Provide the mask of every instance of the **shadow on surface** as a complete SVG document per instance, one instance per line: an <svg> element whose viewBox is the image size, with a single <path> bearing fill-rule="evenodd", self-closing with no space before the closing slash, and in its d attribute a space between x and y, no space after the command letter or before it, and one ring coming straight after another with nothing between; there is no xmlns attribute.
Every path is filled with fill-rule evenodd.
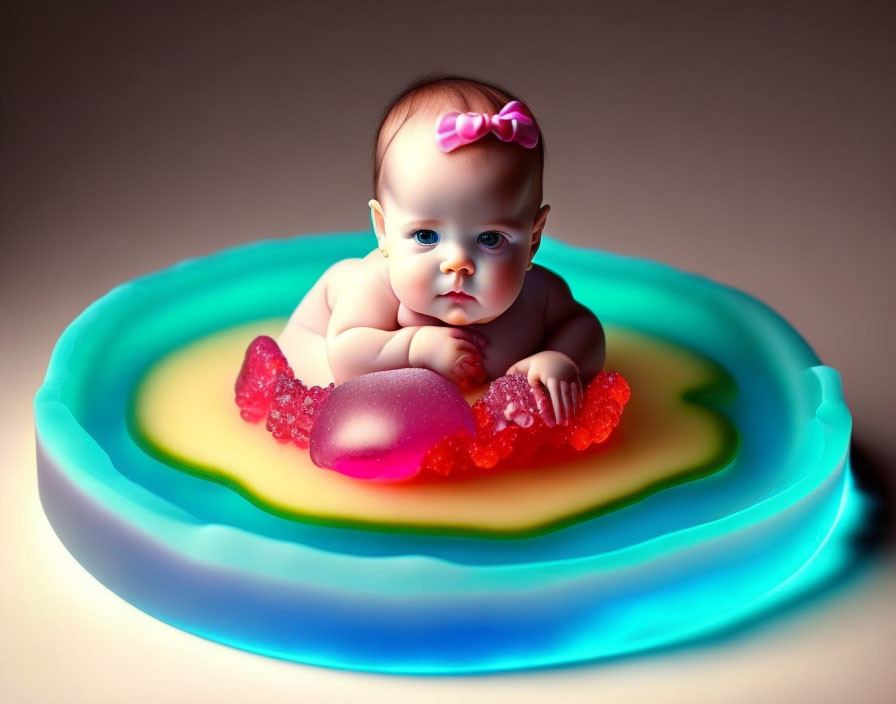
<svg viewBox="0 0 896 704"><path fill-rule="evenodd" d="M789 596L784 601L742 621L725 626L718 630L677 643L646 650L565 666L540 668L546 670L557 670L569 668L586 668L613 662L656 657L675 652L700 651L759 635L775 623L784 623L788 619L805 616L820 605L855 585L873 564L896 547L896 490L889 475L894 462L860 440L853 439L850 450L850 463L857 490L863 503L861 517L847 539L852 548L848 556L837 569L805 589Z"/></svg>
<svg viewBox="0 0 896 704"><path fill-rule="evenodd" d="M851 465L856 484L867 500L866 514L855 539L855 546L859 554L869 557L876 553L889 551L896 547L896 491L891 474L894 461L859 441L854 440L851 447Z"/></svg>

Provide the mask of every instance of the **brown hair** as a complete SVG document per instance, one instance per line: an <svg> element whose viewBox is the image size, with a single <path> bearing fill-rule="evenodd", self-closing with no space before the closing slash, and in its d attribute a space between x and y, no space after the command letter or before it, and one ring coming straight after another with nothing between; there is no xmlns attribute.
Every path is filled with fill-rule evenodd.
<svg viewBox="0 0 896 704"><path fill-rule="evenodd" d="M420 111L497 112L509 102L520 98L500 87L479 80L455 75L429 74L416 79L395 97L384 112L375 136L373 159L373 185L374 197L379 198L382 165L386 152L399 130L412 115ZM539 128L539 141L534 148L525 150L530 156L528 161L536 186L533 198L535 211L541 204L543 196L544 140Z"/></svg>

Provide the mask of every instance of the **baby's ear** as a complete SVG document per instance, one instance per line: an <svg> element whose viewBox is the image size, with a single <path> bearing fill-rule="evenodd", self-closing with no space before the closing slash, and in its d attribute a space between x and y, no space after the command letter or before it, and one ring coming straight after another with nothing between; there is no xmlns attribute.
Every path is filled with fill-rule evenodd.
<svg viewBox="0 0 896 704"><path fill-rule="evenodd" d="M550 208L550 205L543 205L537 212L533 227L529 259L530 263L535 254L540 246L542 234Z"/></svg>
<svg viewBox="0 0 896 704"><path fill-rule="evenodd" d="M377 238L383 245L385 236L385 218L383 209L380 203L376 199L372 199L368 202L371 212L371 219L373 228Z"/></svg>

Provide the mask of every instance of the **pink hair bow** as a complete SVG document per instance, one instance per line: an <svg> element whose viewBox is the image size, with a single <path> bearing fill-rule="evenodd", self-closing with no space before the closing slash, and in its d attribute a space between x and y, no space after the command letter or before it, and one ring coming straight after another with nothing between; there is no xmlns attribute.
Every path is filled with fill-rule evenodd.
<svg viewBox="0 0 896 704"><path fill-rule="evenodd" d="M436 141L442 152L448 152L477 140L492 132L504 142L516 142L527 148L533 148L538 142L539 134L532 115L528 108L520 101L511 101L501 109L499 113L491 115L487 113L462 113L454 112L445 114L441 119L437 128Z"/></svg>

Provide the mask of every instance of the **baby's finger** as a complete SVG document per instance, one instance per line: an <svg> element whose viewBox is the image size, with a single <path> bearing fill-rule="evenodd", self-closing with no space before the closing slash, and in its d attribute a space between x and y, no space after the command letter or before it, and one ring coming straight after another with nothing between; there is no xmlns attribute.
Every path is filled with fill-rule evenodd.
<svg viewBox="0 0 896 704"><path fill-rule="evenodd" d="M463 343L457 350L457 355L458 359L463 359L471 363L482 363L482 358L477 349L467 343Z"/></svg>
<svg viewBox="0 0 896 704"><path fill-rule="evenodd" d="M538 373L534 367L530 366L527 376L527 380L529 384L533 389L540 388L544 388L541 380Z"/></svg>
<svg viewBox="0 0 896 704"><path fill-rule="evenodd" d="M583 397L584 395L581 380L577 380L574 384L573 388L574 412L574 416L578 416L583 407L584 401Z"/></svg>
<svg viewBox="0 0 896 704"><path fill-rule="evenodd" d="M465 392L477 386L476 382L468 375L466 371L459 370L452 373L451 377L453 382L460 390Z"/></svg>
<svg viewBox="0 0 896 704"><path fill-rule="evenodd" d="M463 356L456 360L452 366L452 374L464 377L469 376L469 374L466 368L467 357Z"/></svg>
<svg viewBox="0 0 896 704"><path fill-rule="evenodd" d="M564 380L560 382L561 401L563 412L563 417L562 424L566 425L569 423L572 413L572 403L570 383Z"/></svg>
<svg viewBox="0 0 896 704"><path fill-rule="evenodd" d="M469 358L465 357L458 361L469 378L479 380L481 366Z"/></svg>
<svg viewBox="0 0 896 704"><path fill-rule="evenodd" d="M550 400L543 387L540 385L532 388L532 393L535 399L537 410L542 419L548 427L553 427L555 424L552 412L549 411L550 404Z"/></svg>
<svg viewBox="0 0 896 704"><path fill-rule="evenodd" d="M562 420L562 407L561 403L559 383L557 379L549 379L547 384L548 391L550 395L554 414L554 419L557 424L561 424Z"/></svg>
<svg viewBox="0 0 896 704"><path fill-rule="evenodd" d="M482 356L478 347L476 347L473 343L466 340L460 340L457 344L457 348L458 352L462 353L466 356L477 359L481 359Z"/></svg>

